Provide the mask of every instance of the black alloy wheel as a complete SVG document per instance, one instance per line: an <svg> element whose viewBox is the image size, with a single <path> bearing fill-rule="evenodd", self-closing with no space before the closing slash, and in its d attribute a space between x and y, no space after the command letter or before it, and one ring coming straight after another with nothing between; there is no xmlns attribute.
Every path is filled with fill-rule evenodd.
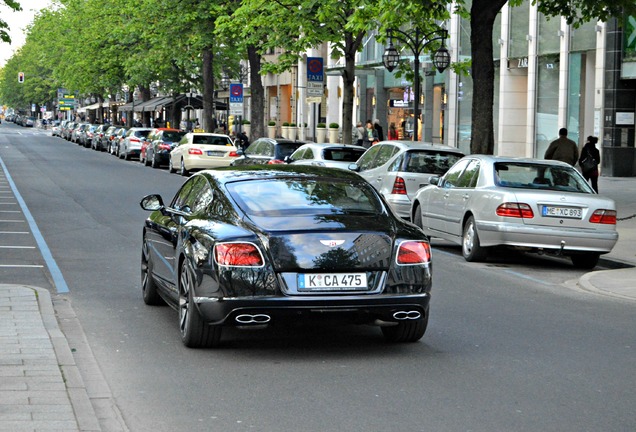
<svg viewBox="0 0 636 432"><path fill-rule="evenodd" d="M142 249L141 264L141 281L143 300L146 305L164 305L165 303L158 293L156 284L152 276L152 267L149 255L149 247L146 239L144 238Z"/></svg>
<svg viewBox="0 0 636 432"><path fill-rule="evenodd" d="M180 331L183 344L190 348L214 348L219 346L222 332L222 327L218 325L208 325L202 318L194 302L194 279L186 259L184 259L181 265L179 277L179 319Z"/></svg>

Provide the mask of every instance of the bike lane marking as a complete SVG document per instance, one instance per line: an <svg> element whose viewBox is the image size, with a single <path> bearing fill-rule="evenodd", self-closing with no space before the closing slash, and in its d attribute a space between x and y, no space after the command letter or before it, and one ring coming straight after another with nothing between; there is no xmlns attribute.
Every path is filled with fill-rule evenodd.
<svg viewBox="0 0 636 432"><path fill-rule="evenodd" d="M55 288L58 293L68 293L69 289L60 269L52 255L52 254L33 217L10 174L7 167L0 156L0 165L4 172L5 177L12 191L15 198L21 209L34 237L39 249L52 277ZM9 222L18 222L14 220L6 220ZM23 267L32 267L30 266L20 266Z"/></svg>

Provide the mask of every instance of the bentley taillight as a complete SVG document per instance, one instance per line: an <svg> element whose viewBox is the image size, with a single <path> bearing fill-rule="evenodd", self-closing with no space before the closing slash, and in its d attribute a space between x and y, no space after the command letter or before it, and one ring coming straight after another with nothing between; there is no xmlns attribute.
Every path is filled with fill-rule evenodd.
<svg viewBox="0 0 636 432"><path fill-rule="evenodd" d="M429 243L424 241L404 241L399 246L397 256L397 265L412 265L429 263L431 259L431 252Z"/></svg>
<svg viewBox="0 0 636 432"><path fill-rule="evenodd" d="M533 218L534 216L532 209L529 205L524 203L508 202L509 203L504 203L497 207L496 212L497 216L529 219Z"/></svg>
<svg viewBox="0 0 636 432"><path fill-rule="evenodd" d="M614 210L610 210L600 209L595 211L592 215L589 220L590 223L605 224L611 224L615 225L616 223L617 212Z"/></svg>
<svg viewBox="0 0 636 432"><path fill-rule="evenodd" d="M215 261L220 265L225 266L250 267L260 267L264 265L264 261L261 252L254 244L245 242L232 242L228 243L220 243L215 245L214 252Z"/></svg>

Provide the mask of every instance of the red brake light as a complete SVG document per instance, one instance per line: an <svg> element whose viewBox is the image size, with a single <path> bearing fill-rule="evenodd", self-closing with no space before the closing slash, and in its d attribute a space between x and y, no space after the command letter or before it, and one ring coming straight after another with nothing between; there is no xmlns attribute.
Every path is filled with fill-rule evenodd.
<svg viewBox="0 0 636 432"><path fill-rule="evenodd" d="M141 141L137 138L130 138L129 141L132 142L139 142Z"/></svg>
<svg viewBox="0 0 636 432"><path fill-rule="evenodd" d="M398 250L397 259L397 264L402 265L409 265L429 263L431 259L431 252L429 243L424 241L406 241L401 243Z"/></svg>
<svg viewBox="0 0 636 432"><path fill-rule="evenodd" d="M202 155L203 153L201 149L197 148L191 148L188 150L188 154L195 155Z"/></svg>
<svg viewBox="0 0 636 432"><path fill-rule="evenodd" d="M240 155L237 152L233 151L231 151L228 155L228 157L237 157Z"/></svg>
<svg viewBox="0 0 636 432"><path fill-rule="evenodd" d="M171 146L167 144L162 144L158 145L158 148L162 150L170 150L171 148Z"/></svg>
<svg viewBox="0 0 636 432"><path fill-rule="evenodd" d="M276 159L272 159L267 162L267 164L283 164L286 162Z"/></svg>
<svg viewBox="0 0 636 432"><path fill-rule="evenodd" d="M496 213L498 216L530 219L534 217L533 211L529 205L524 203L517 203L511 202L502 204L496 209Z"/></svg>
<svg viewBox="0 0 636 432"><path fill-rule="evenodd" d="M255 245L250 243L237 242L235 243L226 243L216 244L214 250L214 256L217 263L224 266L246 266L259 267L264 265L262 256L259 250Z"/></svg>
<svg viewBox="0 0 636 432"><path fill-rule="evenodd" d="M398 176L395 180L394 183L391 193L392 194L400 194L405 195L407 194L406 187L404 179Z"/></svg>
<svg viewBox="0 0 636 432"><path fill-rule="evenodd" d="M600 209L595 211L592 215L589 220L590 223L607 224L611 224L615 225L616 223L617 212L613 210Z"/></svg>

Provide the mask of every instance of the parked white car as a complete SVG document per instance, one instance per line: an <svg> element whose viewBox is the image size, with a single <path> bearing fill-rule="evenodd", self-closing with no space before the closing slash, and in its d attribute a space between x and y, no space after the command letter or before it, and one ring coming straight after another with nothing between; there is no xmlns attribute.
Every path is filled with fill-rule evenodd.
<svg viewBox="0 0 636 432"><path fill-rule="evenodd" d="M436 145L418 142L394 140L380 142L369 148L356 163L350 165L350 169L357 172L377 189L385 198L396 214L405 219L410 219L411 203L418 189L429 184L430 177L437 175L442 175L458 160L465 156L458 148L442 145Z"/></svg>
<svg viewBox="0 0 636 432"><path fill-rule="evenodd" d="M124 139L120 142L118 154L120 158L128 160L134 156L139 158L140 155L142 143L153 129L151 128L147 128L133 127L126 132Z"/></svg>
<svg viewBox="0 0 636 432"><path fill-rule="evenodd" d="M169 172L175 172L178 170L180 174L185 176L189 175L190 171L229 166L234 159L239 156L232 140L230 136L222 134L208 133L187 133L179 142L170 153L169 162Z"/></svg>
<svg viewBox="0 0 636 432"><path fill-rule="evenodd" d="M579 172L567 163L551 160L527 159L481 155L470 155L460 160L441 177L432 178L429 185L419 190L413 199L412 216L414 223L422 228L427 235L444 239L461 245L464 258L468 261L479 261L487 258L490 246L507 246L524 250L568 256L576 267L590 269L596 265L600 255L611 251L618 239L616 228L616 207L613 199L597 195Z"/></svg>
<svg viewBox="0 0 636 432"><path fill-rule="evenodd" d="M290 156L284 160L293 165L305 165L322 166L334 168L348 169L348 166L359 159L367 149L361 146L353 145L322 143L309 143L301 146Z"/></svg>

